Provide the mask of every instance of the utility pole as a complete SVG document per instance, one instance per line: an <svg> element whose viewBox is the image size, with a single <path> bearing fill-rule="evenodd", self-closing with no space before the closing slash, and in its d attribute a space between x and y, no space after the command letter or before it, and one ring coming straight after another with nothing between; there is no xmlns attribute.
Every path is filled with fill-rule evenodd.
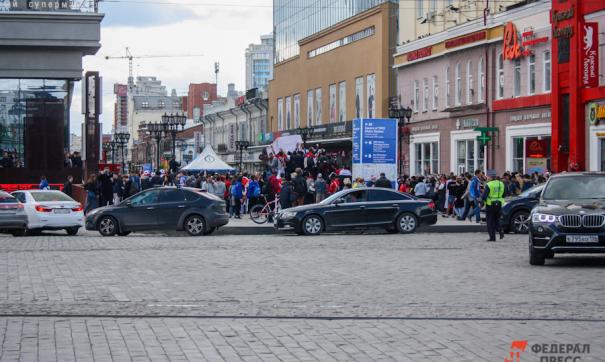
<svg viewBox="0 0 605 362"><path fill-rule="evenodd" d="M214 64L215 72L215 80L217 88L217 97L218 95L218 77L220 66L219 62L215 62Z"/></svg>

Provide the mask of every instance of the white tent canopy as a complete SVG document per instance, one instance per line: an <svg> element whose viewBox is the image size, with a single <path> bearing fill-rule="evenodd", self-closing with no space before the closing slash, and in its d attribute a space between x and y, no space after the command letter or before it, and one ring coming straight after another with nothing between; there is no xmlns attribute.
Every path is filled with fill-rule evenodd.
<svg viewBox="0 0 605 362"><path fill-rule="evenodd" d="M209 144L204 149L202 153L198 156L190 163L181 169L186 171L201 172L205 171L210 172L225 172L234 171L234 169L221 160Z"/></svg>

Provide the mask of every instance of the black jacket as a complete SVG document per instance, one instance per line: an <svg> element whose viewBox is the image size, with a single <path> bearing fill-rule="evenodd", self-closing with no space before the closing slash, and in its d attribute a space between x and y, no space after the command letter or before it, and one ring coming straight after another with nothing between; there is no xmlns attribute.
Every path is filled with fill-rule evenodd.
<svg viewBox="0 0 605 362"><path fill-rule="evenodd" d="M70 182L68 181L64 183L63 188L63 192L67 195L71 197L72 197L73 193L73 184Z"/></svg>
<svg viewBox="0 0 605 362"><path fill-rule="evenodd" d="M375 187L388 188L392 188L391 182L385 177L380 177L375 183Z"/></svg>

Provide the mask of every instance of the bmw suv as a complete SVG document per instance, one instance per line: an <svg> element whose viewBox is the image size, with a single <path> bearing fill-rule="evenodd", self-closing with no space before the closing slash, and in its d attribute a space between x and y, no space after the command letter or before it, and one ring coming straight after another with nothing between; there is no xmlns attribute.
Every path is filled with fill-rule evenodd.
<svg viewBox="0 0 605 362"><path fill-rule="evenodd" d="M547 183L541 195L540 203L531 211L529 225L529 261L531 265L544 265L545 259L554 257L555 253L605 253L605 173L566 173L552 176Z"/></svg>

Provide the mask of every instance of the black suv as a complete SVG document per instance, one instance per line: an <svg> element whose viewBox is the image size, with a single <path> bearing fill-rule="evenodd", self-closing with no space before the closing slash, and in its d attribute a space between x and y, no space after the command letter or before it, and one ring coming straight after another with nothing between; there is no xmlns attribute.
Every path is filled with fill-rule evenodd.
<svg viewBox="0 0 605 362"><path fill-rule="evenodd" d="M605 173L585 172L581 173L568 173L552 176L548 181L541 195L540 202L531 212L529 226L529 261L531 265L543 265L546 258L553 258L555 253L605 253Z"/></svg>

